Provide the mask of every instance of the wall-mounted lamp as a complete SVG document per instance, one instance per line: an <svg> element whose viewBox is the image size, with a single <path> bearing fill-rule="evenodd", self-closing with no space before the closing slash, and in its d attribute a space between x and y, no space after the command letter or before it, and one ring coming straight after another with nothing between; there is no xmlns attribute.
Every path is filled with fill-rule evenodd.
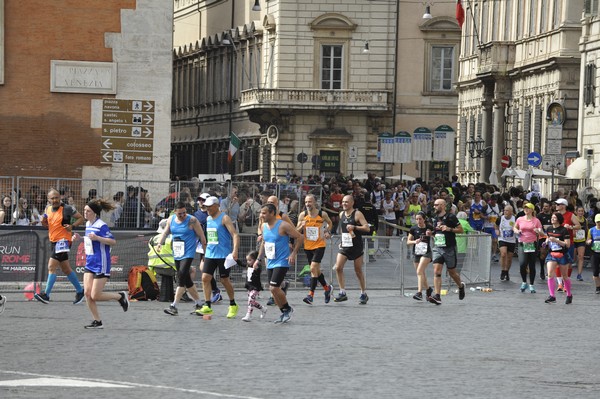
<svg viewBox="0 0 600 399"><path fill-rule="evenodd" d="M252 8L253 11L261 11L261 8L259 0L255 0L255 3L253 7Z"/></svg>
<svg viewBox="0 0 600 399"><path fill-rule="evenodd" d="M362 50L363 55L364 54L368 54L370 51L369 47L369 43L368 41L364 41L364 46Z"/></svg>
<svg viewBox="0 0 600 399"><path fill-rule="evenodd" d="M492 146L485 147L485 140L479 135L475 138L472 137L466 142L469 154L470 154L471 158L486 158L492 156Z"/></svg>
<svg viewBox="0 0 600 399"><path fill-rule="evenodd" d="M431 14L430 9L431 5L427 3L423 3L426 5L425 10L425 12L422 18L425 19L431 19L434 17Z"/></svg>

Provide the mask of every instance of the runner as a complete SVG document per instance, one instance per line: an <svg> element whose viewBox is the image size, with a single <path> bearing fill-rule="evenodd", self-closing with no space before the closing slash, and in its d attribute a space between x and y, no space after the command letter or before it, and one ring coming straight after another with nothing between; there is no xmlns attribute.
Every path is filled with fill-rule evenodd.
<svg viewBox="0 0 600 399"><path fill-rule="evenodd" d="M512 260L514 255L516 243L516 238L513 229L516 221L513 213L513 209L511 205L505 205L503 212L503 214L500 219L499 230L498 243L500 254L501 275L500 278L501 281L510 281L509 271L512 264Z"/></svg>
<svg viewBox="0 0 600 399"><path fill-rule="evenodd" d="M128 293L124 291L119 293L111 292L103 292L104 288L110 276L111 268L111 262L110 247L117 243L106 223L99 218L102 211L110 211L114 209L114 205L103 199L93 199L84 208L84 216L87 221L84 242L86 261L84 279L84 286L87 305L94 319L89 325L83 327L87 329L103 329L103 324L98 311L97 302L114 300L118 301L125 312L129 307Z"/></svg>
<svg viewBox="0 0 600 399"><path fill-rule="evenodd" d="M325 297L325 303L329 303L333 289L333 285L328 285L320 267L323 256L325 252L326 244L325 240L330 238L330 230L332 222L328 215L317 207L316 197L312 194L308 194L305 199L305 204L306 210L300 213L298 220L297 230L304 235L304 247L307 258L310 265L311 277L310 290L308 294L303 300L307 305L312 305L314 297L314 292L318 282L323 286Z"/></svg>
<svg viewBox="0 0 600 399"><path fill-rule="evenodd" d="M545 303L556 303L555 290L555 284L554 275L558 267L564 279L564 288L567 295L565 303L571 305L573 297L571 290L571 281L567 271L570 266L571 260L569 253L570 242L569 231L564 227L565 221L563 215L559 212L555 212L551 219L552 223L552 227L548 229L546 244L549 249L549 253L546 259L547 263L547 269L549 296L546 298Z"/></svg>
<svg viewBox="0 0 600 399"><path fill-rule="evenodd" d="M73 304L78 304L82 302L84 298L84 289L79 282L76 274L72 269L68 258L72 242L73 228L83 224L84 220L83 216L71 206L61 203L60 194L56 189L50 189L48 193L48 199L50 203L46 208L41 224L49 229L49 238L52 250L48 264L48 277L45 292L33 294L35 298L42 303L48 304L50 300L50 295L57 278L56 272L59 267L77 291Z"/></svg>
<svg viewBox="0 0 600 399"><path fill-rule="evenodd" d="M519 239L518 256L522 281L520 288L521 292L525 292L529 288L531 294L536 292L534 285L536 270L535 268L537 256L537 235L543 233L541 222L535 216L533 204L528 202L523 206L524 216L517 218L513 229L514 233L519 234ZM528 272L530 284L527 284L527 276Z"/></svg>
<svg viewBox="0 0 600 399"><path fill-rule="evenodd" d="M421 301L423 298L422 289L426 288L426 300L430 300L433 290L428 284L426 274L426 269L431 261L432 256L430 242L430 236L426 233L433 231L433 227L429 224L426 224L426 216L424 212L418 212L415 217L417 223L410 230L407 241L407 245L413 245L413 264L417 273L418 283L418 291L413 297L413 299Z"/></svg>
<svg viewBox="0 0 600 399"><path fill-rule="evenodd" d="M568 248L569 260L566 269L557 266L556 275L559 286L557 291L561 292L564 290L563 279L566 277L562 275L563 269L567 270L568 277L571 277L572 267L572 262L575 256L574 237L574 231L580 229L581 227L577 217L571 212L567 210L568 203L566 199L562 198L558 198L555 202L556 206L556 211L562 214L564 221L561 225L566 228L569 233L569 237L570 247Z"/></svg>
<svg viewBox="0 0 600 399"><path fill-rule="evenodd" d="M591 258L591 263L593 275L593 279L595 284L595 293L600 295L600 214L596 214L594 218L595 226L591 228L588 235L587 244L591 246L592 255Z"/></svg>

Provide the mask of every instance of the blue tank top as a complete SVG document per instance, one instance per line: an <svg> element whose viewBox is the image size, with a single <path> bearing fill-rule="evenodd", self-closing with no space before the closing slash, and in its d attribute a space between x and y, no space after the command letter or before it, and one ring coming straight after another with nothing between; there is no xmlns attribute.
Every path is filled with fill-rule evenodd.
<svg viewBox="0 0 600 399"><path fill-rule="evenodd" d="M172 236L172 243L174 258L175 260L179 260L191 258L194 258L195 254L197 239L195 231L190 229L189 222L191 219L191 215L187 215L186 219L179 224L176 220L176 216L173 214L170 224L170 228Z"/></svg>
<svg viewBox="0 0 600 399"><path fill-rule="evenodd" d="M207 217L207 232L206 230L207 239L206 258L213 259L225 259L232 251L232 239L231 235L227 229L223 224L223 218L226 214L222 212L215 220L210 216Z"/></svg>
<svg viewBox="0 0 600 399"><path fill-rule="evenodd" d="M280 235L279 230L282 220L277 220L272 230L267 223L263 223L263 237L265 248L265 255L267 259L267 269L271 269L279 267L289 267L288 259L290 255L289 238L287 235Z"/></svg>

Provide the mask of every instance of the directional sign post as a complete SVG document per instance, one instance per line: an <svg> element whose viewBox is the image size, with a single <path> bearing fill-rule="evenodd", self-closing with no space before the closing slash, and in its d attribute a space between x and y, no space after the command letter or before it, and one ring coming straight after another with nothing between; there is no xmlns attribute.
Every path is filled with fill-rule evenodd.
<svg viewBox="0 0 600 399"><path fill-rule="evenodd" d="M155 101L139 100L103 99L102 128L102 138L101 163L108 163L112 164L119 163L152 164L153 160Z"/></svg>
<svg viewBox="0 0 600 399"><path fill-rule="evenodd" d="M527 160L528 164L534 167L535 167L539 166L542 162L542 157L540 153L536 152L532 152L528 154Z"/></svg>

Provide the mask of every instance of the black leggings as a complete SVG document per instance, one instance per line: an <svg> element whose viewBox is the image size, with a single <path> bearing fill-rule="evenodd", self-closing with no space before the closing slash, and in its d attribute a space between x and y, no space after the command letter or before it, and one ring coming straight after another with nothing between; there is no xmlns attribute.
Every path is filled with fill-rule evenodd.
<svg viewBox="0 0 600 399"><path fill-rule="evenodd" d="M177 270L178 284L179 287L191 288L194 284L191 278L190 273L190 268L194 258L186 258L179 260L175 260Z"/></svg>
<svg viewBox="0 0 600 399"><path fill-rule="evenodd" d="M519 243L518 253L518 257L520 268L520 272L523 282L527 283L527 268L529 268L529 274L530 284L533 286L536 275L536 263L538 259L539 255L538 251L532 252L523 252L523 246Z"/></svg>

